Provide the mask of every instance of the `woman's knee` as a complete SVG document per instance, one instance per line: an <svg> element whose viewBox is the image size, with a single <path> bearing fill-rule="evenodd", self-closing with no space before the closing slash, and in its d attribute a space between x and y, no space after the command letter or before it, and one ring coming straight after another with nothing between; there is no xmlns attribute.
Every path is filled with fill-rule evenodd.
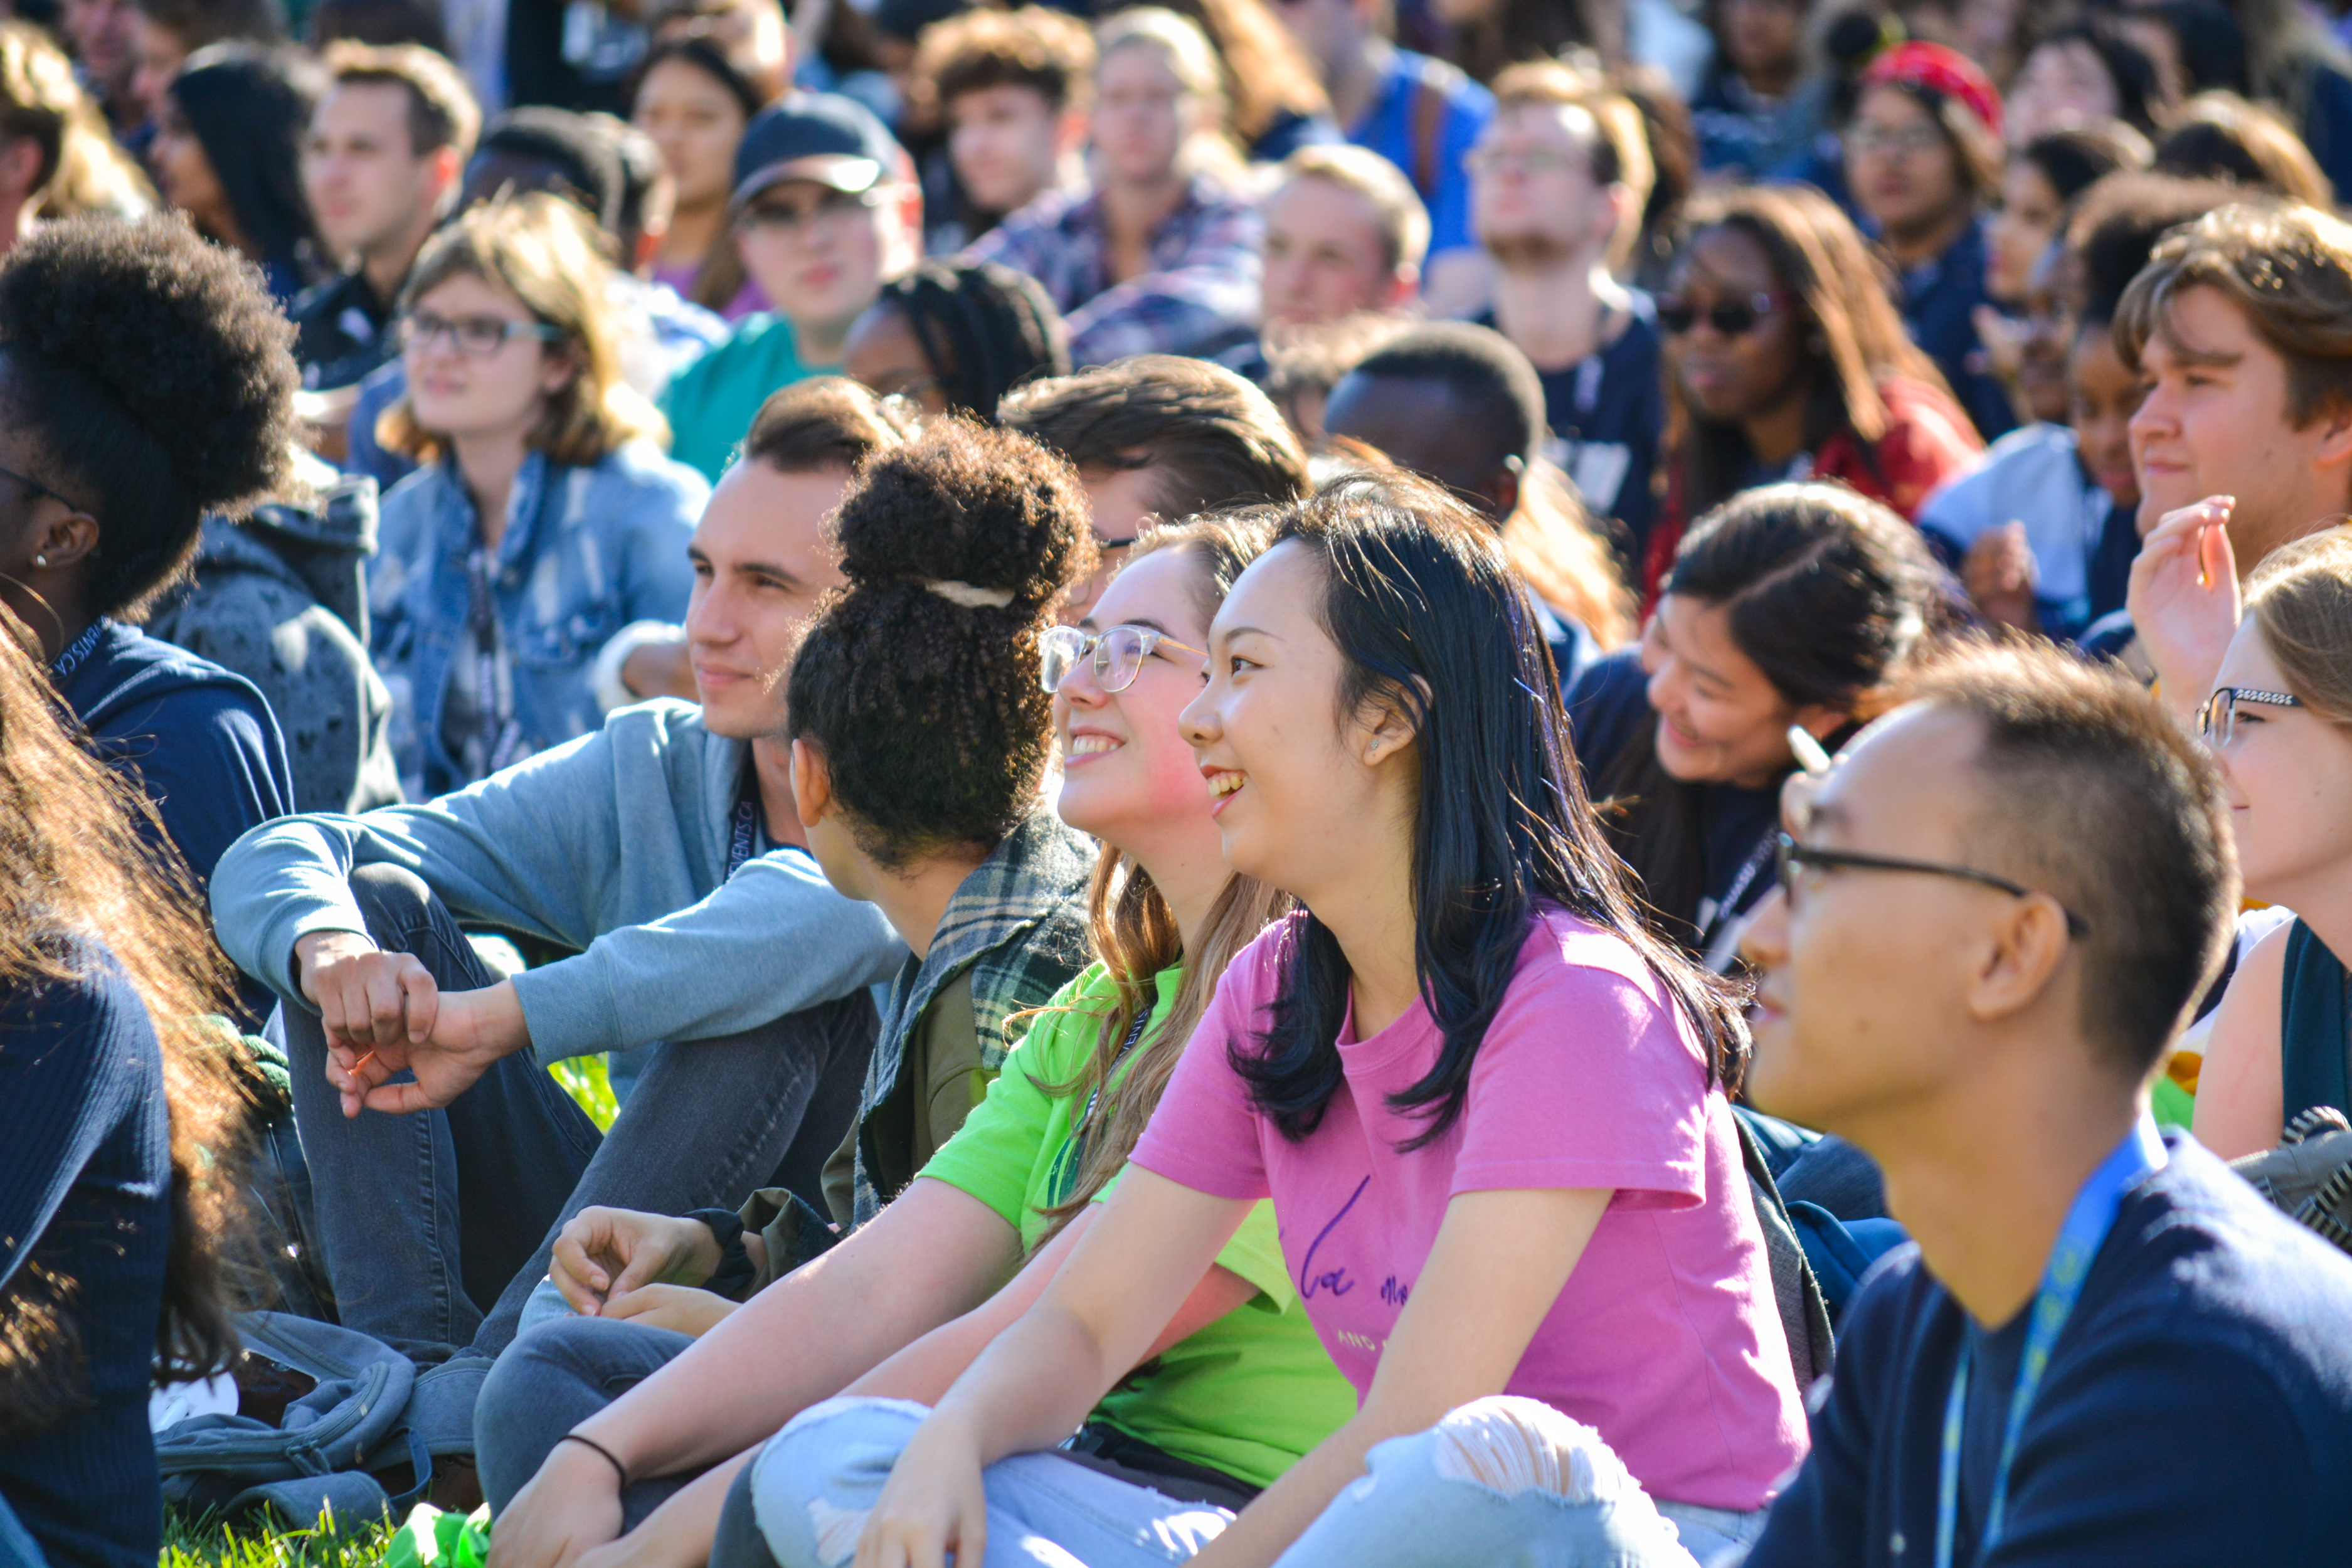
<svg viewBox="0 0 2352 1568"><path fill-rule="evenodd" d="M776 1562L787 1568L835 1568L851 1560L868 1514L898 1456L929 1410L921 1405L896 1399L835 1398L810 1406L786 1426L747 1467L737 1486L748 1488L762 1534Z"/></svg>
<svg viewBox="0 0 2352 1568"><path fill-rule="evenodd" d="M1517 1396L1493 1394L1449 1411L1430 1432L1429 1462L1437 1479L1471 1483L1508 1497L1537 1489L1571 1504L1616 1501L1641 1489L1598 1431L1543 1402Z"/></svg>

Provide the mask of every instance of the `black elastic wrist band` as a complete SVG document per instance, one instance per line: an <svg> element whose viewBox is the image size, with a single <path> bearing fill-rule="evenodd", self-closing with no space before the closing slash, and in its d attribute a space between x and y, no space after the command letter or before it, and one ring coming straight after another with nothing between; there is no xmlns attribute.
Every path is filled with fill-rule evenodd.
<svg viewBox="0 0 2352 1568"><path fill-rule="evenodd" d="M756 1274L743 1240L747 1230L737 1212L717 1208L694 1211L684 1217L699 1222L710 1229L719 1247L719 1260L711 1276L702 1283L704 1289L731 1300L740 1299Z"/></svg>
<svg viewBox="0 0 2352 1568"><path fill-rule="evenodd" d="M572 1442L587 1447L602 1456L614 1469L622 1489L625 1489L631 1483L625 1467L611 1451L593 1439L576 1432L567 1433L557 1443Z"/></svg>

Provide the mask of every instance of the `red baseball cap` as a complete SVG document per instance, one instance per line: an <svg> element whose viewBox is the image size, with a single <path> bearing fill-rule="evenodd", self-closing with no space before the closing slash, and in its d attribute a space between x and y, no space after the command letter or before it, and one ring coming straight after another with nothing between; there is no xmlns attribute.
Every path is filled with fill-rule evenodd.
<svg viewBox="0 0 2352 1568"><path fill-rule="evenodd" d="M1999 91L1985 72L1971 59L1943 45L1912 40L1889 48L1873 59L1861 79L1864 86L1885 83L1921 87L1958 100L1998 137L2002 132L2002 107Z"/></svg>

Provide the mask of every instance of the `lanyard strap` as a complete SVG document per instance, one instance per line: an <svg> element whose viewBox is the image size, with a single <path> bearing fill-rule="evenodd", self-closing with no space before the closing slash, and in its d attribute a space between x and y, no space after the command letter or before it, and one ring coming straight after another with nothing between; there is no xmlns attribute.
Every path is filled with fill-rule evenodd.
<svg viewBox="0 0 2352 1568"><path fill-rule="evenodd" d="M2166 1165L2168 1155L2152 1120L2144 1112L2132 1131L2085 1183L2070 1207L2032 1304L2026 1340L2007 1415L2001 1447L1976 1556L1981 1560L1998 1541L2003 1521L2009 1479L2028 1414L2056 1343L2080 1296L2094 1260L2111 1228L2125 1192L2147 1174ZM1943 1425L1937 1503L1937 1568L1954 1568L1960 1457L1972 1349L1964 1336Z"/></svg>
<svg viewBox="0 0 2352 1568"><path fill-rule="evenodd" d="M1696 945L1708 954L1709 967L1713 967L1711 940L1723 925L1733 919L1742 900L1770 859L1778 841L1776 833L1768 828L1736 876L1721 900L1703 900L1698 910L1699 926Z"/></svg>

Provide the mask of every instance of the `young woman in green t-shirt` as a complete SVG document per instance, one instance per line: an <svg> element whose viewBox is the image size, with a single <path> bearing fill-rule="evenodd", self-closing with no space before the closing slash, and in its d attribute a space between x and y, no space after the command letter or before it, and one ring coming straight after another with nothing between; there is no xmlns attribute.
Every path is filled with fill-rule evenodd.
<svg viewBox="0 0 2352 1568"><path fill-rule="evenodd" d="M490 1375L478 1420L483 1479L498 1513L495 1568L548 1568L582 1553L607 1564L701 1563L741 1462L802 1408L840 1393L935 1400L1002 1327L1025 1310L1080 1234L1146 1122L1226 963L1284 907L1280 898L1226 868L1205 784L1174 720L1200 688L1207 627L1228 586L1265 545L1259 522L1229 515L1148 534L1079 628L1050 634L1043 658L1065 764L1059 812L1105 844L1090 901L1097 962L1041 1012L964 1129L880 1216L695 1338L628 1320L656 1301L676 1321L682 1286L710 1278L719 1252L701 1222L593 1209L575 1219L557 1250L556 1281L582 1314L525 1333ZM1076 1459L1203 1502L1235 1509L1352 1414L1354 1402L1299 1311L1267 1210L1261 1210L1213 1267L1130 1380L1106 1400L1076 1443Z"/></svg>

